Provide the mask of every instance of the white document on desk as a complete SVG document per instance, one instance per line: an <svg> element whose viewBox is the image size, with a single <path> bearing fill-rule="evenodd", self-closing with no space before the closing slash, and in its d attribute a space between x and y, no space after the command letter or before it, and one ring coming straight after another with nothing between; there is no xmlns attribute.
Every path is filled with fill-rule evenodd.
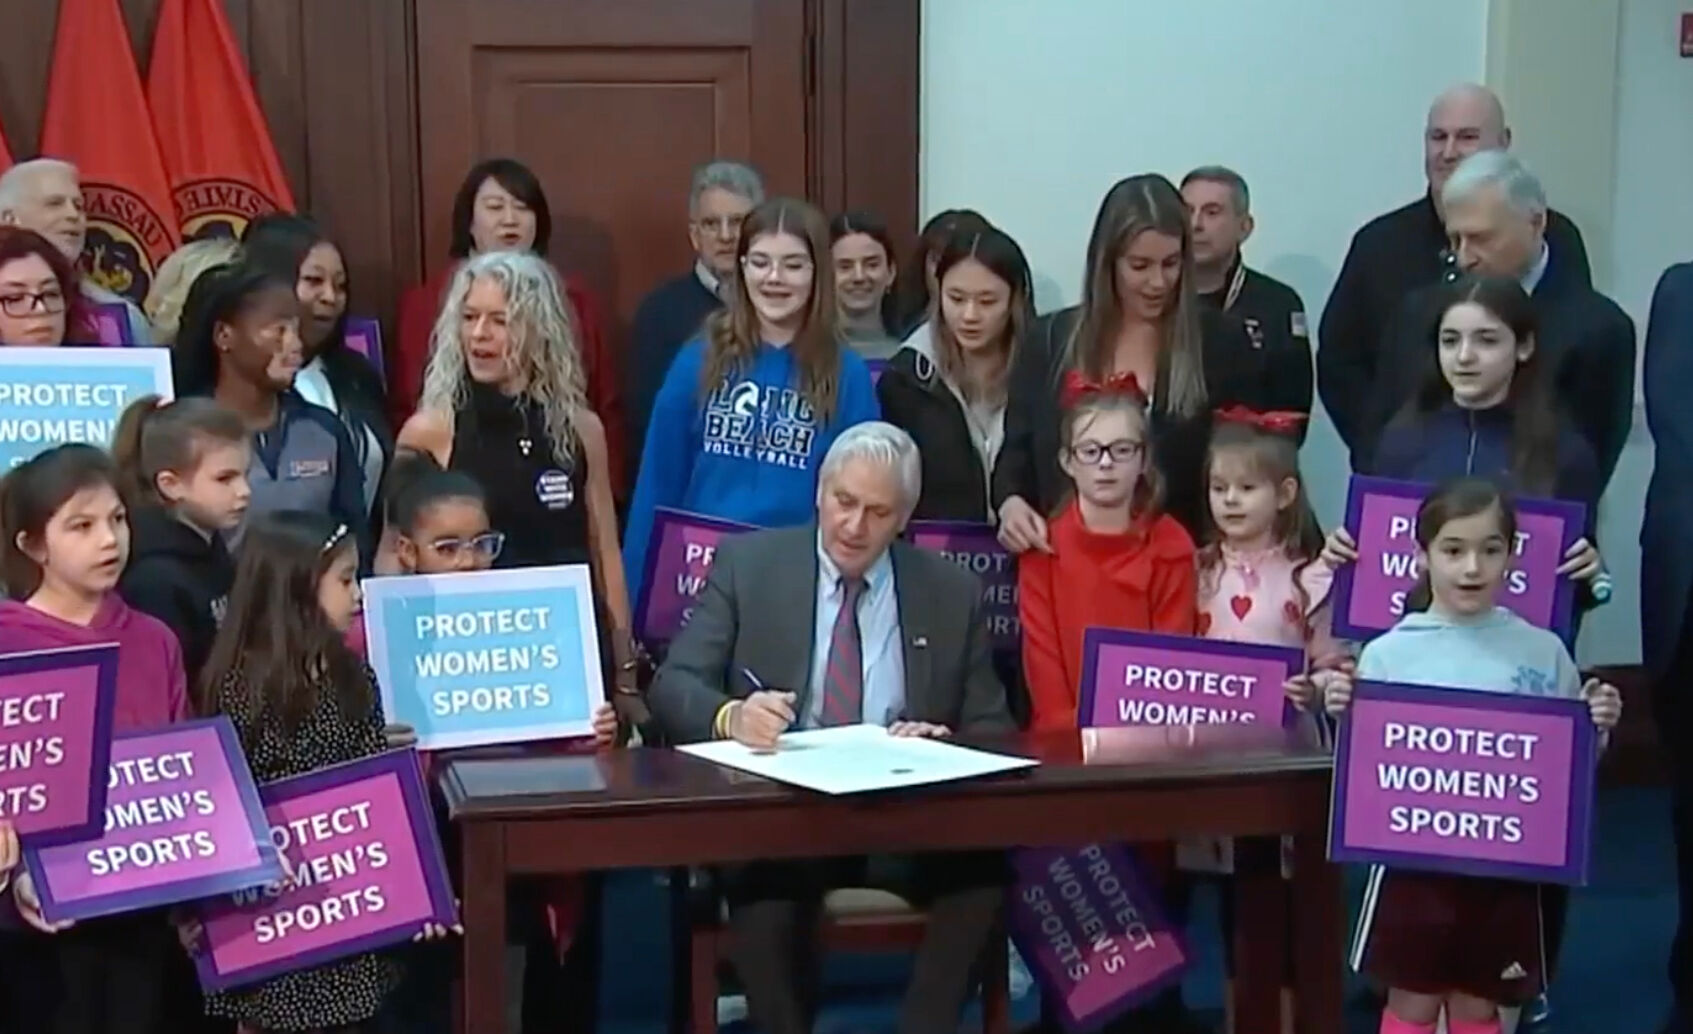
<svg viewBox="0 0 1693 1034"><path fill-rule="evenodd" d="M676 749L715 763L777 781L829 794L843 795L959 781L1037 766L1037 761L978 750L935 739L891 736L882 726L858 725L787 733L780 737L775 752L760 752L734 741L716 741L682 746Z"/></svg>

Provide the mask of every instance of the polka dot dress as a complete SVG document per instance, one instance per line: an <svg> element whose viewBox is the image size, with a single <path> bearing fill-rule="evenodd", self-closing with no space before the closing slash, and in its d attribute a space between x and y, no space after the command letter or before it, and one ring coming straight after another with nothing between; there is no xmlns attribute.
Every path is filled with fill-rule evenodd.
<svg viewBox="0 0 1693 1034"><path fill-rule="evenodd" d="M285 974L248 987L206 995L206 1009L210 1015L235 1020L264 1031L289 1032L362 1023L376 1015L388 993L399 983L400 969L391 958L368 952L309 969ZM235 723L255 779L261 783L297 775L382 752L386 747L382 732L384 721L374 688L367 713L356 721L345 718L333 688L321 686L315 708L290 735L279 719L253 713L253 700L239 671L229 674L219 692L219 709ZM367 671L368 684L374 687L374 676Z"/></svg>

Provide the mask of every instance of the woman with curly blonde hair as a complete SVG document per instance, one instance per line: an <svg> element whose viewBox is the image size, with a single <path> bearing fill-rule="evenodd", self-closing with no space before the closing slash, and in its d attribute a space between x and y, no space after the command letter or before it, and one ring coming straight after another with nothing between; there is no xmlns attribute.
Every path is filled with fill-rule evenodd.
<svg viewBox="0 0 1693 1034"><path fill-rule="evenodd" d="M499 568L585 563L592 567L599 597L615 629L629 628L629 608L618 543L603 424L587 404L575 322L556 277L545 261L524 252L482 253L463 264L450 283L431 339L431 353L418 410L401 429L398 447L428 454L445 468L473 476L487 491L490 521L505 537Z"/></svg>

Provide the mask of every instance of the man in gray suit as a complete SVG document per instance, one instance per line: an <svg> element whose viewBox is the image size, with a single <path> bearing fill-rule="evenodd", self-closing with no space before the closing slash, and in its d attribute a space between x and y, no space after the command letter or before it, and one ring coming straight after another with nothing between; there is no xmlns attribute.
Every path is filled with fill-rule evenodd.
<svg viewBox="0 0 1693 1034"><path fill-rule="evenodd" d="M1654 444L1654 465L1646 496L1641 539L1642 550L1640 603L1644 662L1653 685L1652 707L1672 774L1672 820L1676 844L1679 917L1669 968L1676 1007L1664 1034L1693 1034L1693 854L1693 758L1689 757L1687 735L1693 715L1693 560L1693 407L1687 403L1687 386L1693 382L1693 266L1693 262L1670 267L1660 279L1652 301L1644 351L1645 414Z"/></svg>
<svg viewBox="0 0 1693 1034"><path fill-rule="evenodd" d="M830 449L820 470L816 524L737 535L722 542L689 622L671 646L649 694L655 721L679 743L728 738L766 749L787 729L865 723L887 726L891 735L936 736L1012 731L1005 690L994 673L979 580L938 553L919 550L898 539L919 496L921 470L917 446L902 429L874 421L845 430ZM806 862L758 862L723 873L736 963L756 1026L770 1034L809 1034L816 1014L819 965L815 927L825 893L831 888L879 886L925 908L931 917L898 1021L900 1034L928 1034L955 1029L978 961L998 921L1006 873L1001 854L976 852L901 858L856 858Z"/></svg>

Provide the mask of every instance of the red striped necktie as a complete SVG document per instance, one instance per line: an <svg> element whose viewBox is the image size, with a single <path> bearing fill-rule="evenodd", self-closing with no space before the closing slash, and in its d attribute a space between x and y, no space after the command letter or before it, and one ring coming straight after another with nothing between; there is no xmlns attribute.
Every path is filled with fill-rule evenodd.
<svg viewBox="0 0 1693 1034"><path fill-rule="evenodd" d="M840 578L841 602L833 627L823 682L822 726L826 727L855 724L862 722L863 690L863 665L861 636L857 608L863 596L866 585L864 578L849 578L844 576Z"/></svg>

